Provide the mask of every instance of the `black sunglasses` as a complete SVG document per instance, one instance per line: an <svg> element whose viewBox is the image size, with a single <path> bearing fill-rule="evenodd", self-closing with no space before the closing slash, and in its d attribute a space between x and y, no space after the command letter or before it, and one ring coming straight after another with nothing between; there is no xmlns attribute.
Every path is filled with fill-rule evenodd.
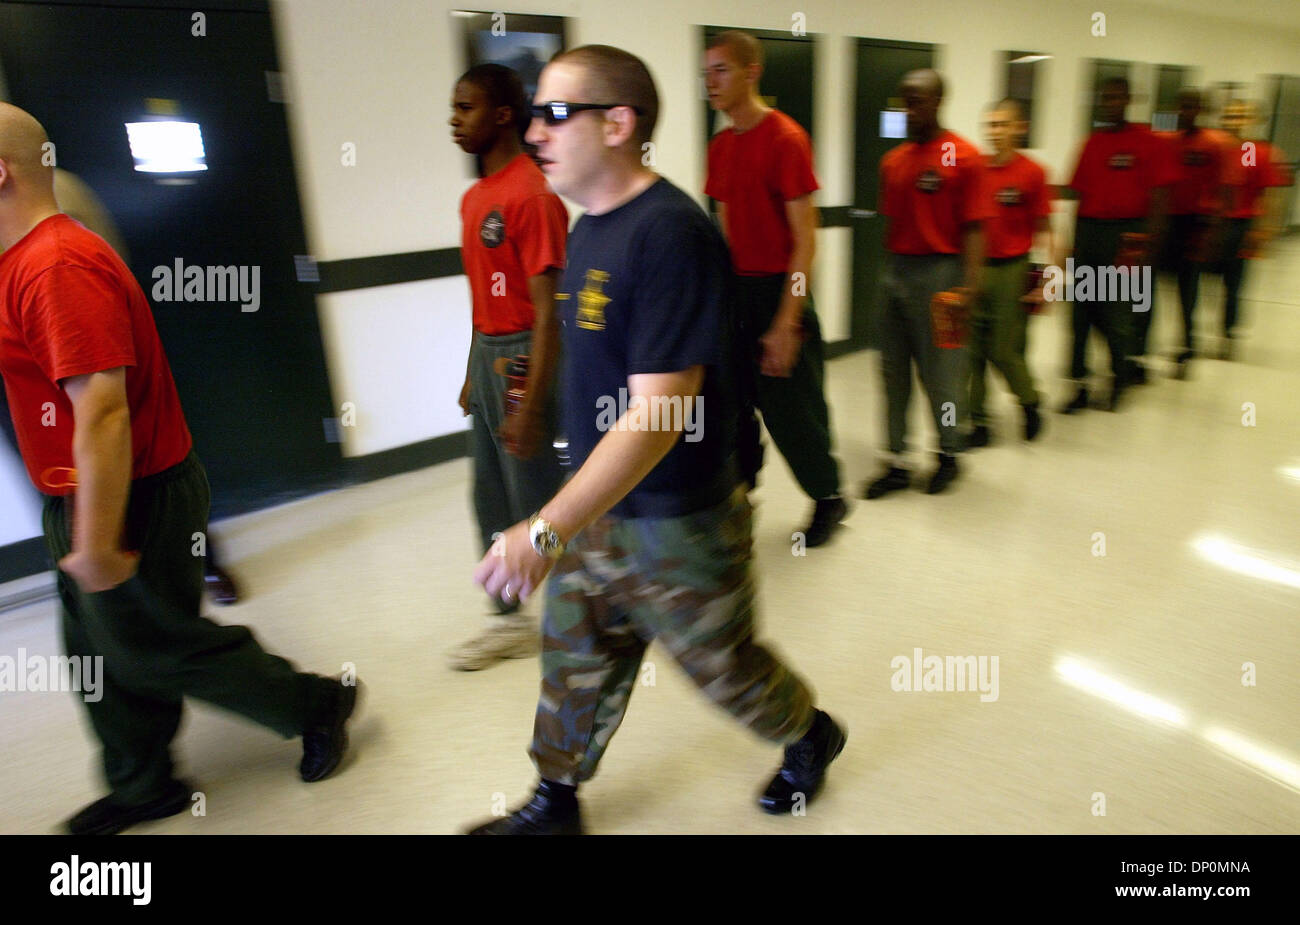
<svg viewBox="0 0 1300 925"><path fill-rule="evenodd" d="M581 112L588 111L607 110L624 106L630 108L638 115L643 115L643 110L639 107L628 104L603 104L573 103L561 101L552 101L533 105L530 108L532 118L542 118L547 126L552 126L564 121Z"/></svg>

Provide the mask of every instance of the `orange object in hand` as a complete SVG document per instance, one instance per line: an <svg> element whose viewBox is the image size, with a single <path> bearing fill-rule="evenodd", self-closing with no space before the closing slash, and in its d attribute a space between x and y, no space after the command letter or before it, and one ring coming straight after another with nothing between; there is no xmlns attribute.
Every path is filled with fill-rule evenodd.
<svg viewBox="0 0 1300 925"><path fill-rule="evenodd" d="M1252 230L1244 234L1237 256L1241 259L1253 259L1257 257L1264 242L1264 235L1258 231Z"/></svg>
<svg viewBox="0 0 1300 925"><path fill-rule="evenodd" d="M1126 232L1121 235L1120 247L1115 259L1115 266L1120 267L1136 267L1144 260L1149 246L1150 236L1144 233Z"/></svg>
<svg viewBox="0 0 1300 925"><path fill-rule="evenodd" d="M932 296L930 307L932 334L935 346L945 349L960 348L966 344L969 331L969 309L965 300L957 293L945 290L936 293Z"/></svg>
<svg viewBox="0 0 1300 925"><path fill-rule="evenodd" d="M508 381L508 385L504 397L504 414L509 415L518 413L526 394L529 363L529 357L525 355L519 355L507 362L505 372Z"/></svg>

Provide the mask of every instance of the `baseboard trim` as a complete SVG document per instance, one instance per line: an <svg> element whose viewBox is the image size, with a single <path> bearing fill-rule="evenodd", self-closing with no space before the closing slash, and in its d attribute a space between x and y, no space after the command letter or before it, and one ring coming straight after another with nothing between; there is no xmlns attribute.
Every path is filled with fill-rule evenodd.
<svg viewBox="0 0 1300 925"><path fill-rule="evenodd" d="M824 355L826 360L831 360L863 350L868 349L868 345L863 341L848 338L841 341L829 342L824 345Z"/></svg>
<svg viewBox="0 0 1300 925"><path fill-rule="evenodd" d="M53 566L49 559L44 540L41 536L0 546L0 584L51 570Z"/></svg>

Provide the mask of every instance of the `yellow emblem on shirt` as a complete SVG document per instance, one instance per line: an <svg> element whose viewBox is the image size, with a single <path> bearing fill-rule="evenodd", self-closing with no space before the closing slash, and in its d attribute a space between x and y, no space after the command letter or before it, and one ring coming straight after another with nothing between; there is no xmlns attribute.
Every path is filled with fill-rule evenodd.
<svg viewBox="0 0 1300 925"><path fill-rule="evenodd" d="M584 287L578 294L578 306L576 314L576 324L583 329L597 331L605 329L604 307L611 299L603 293L602 286L610 279L607 272L595 269L587 269Z"/></svg>

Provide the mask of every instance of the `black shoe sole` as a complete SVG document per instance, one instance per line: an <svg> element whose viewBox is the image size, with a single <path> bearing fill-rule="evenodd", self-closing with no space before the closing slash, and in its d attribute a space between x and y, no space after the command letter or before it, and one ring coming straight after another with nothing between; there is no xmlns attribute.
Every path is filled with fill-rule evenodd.
<svg viewBox="0 0 1300 925"><path fill-rule="evenodd" d="M866 489L863 491L862 496L865 500L874 500L899 491L904 491L911 487L911 481L910 476L905 484L893 484L877 489L873 483L868 485Z"/></svg>
<svg viewBox="0 0 1300 925"><path fill-rule="evenodd" d="M926 494L933 495L945 492L959 476L959 471L954 471L949 475L940 478L937 472L931 479L926 488Z"/></svg>
<svg viewBox="0 0 1300 925"><path fill-rule="evenodd" d="M822 773L822 779L812 793L805 795L805 807L810 804L822 791L826 774L830 766L842 752L847 742L848 732L832 719L833 726L840 739L833 749ZM770 815L782 815L790 813L793 808L793 803L775 803L766 801L763 797L760 797L759 804L761 809Z"/></svg>
<svg viewBox="0 0 1300 925"><path fill-rule="evenodd" d="M587 834L579 816L577 820L564 823L558 830L547 832L524 832L498 831L507 827L509 823L509 817L501 819L496 819L464 831L464 835L475 836L529 835L578 836Z"/></svg>
<svg viewBox="0 0 1300 925"><path fill-rule="evenodd" d="M804 544L806 548L814 548L825 544L842 525L843 520L847 518L849 511L847 503L844 503L840 512L824 529L815 532L810 528L804 531Z"/></svg>
<svg viewBox="0 0 1300 925"><path fill-rule="evenodd" d="M300 777L305 782L317 782L326 778L338 768L346 754L350 743L346 730L346 724L354 713L359 699L359 693L361 685L359 681L353 685L338 684L342 692L339 714L335 721L334 729L339 739L339 746L329 762L310 776L303 774L300 767Z"/></svg>
<svg viewBox="0 0 1300 925"><path fill-rule="evenodd" d="M175 795L158 801L134 807L122 807L119 813L92 826L74 827L75 817L64 824L65 832L74 835L95 835L104 836L116 834L140 823L170 817L184 812L190 804L191 796L187 786Z"/></svg>

